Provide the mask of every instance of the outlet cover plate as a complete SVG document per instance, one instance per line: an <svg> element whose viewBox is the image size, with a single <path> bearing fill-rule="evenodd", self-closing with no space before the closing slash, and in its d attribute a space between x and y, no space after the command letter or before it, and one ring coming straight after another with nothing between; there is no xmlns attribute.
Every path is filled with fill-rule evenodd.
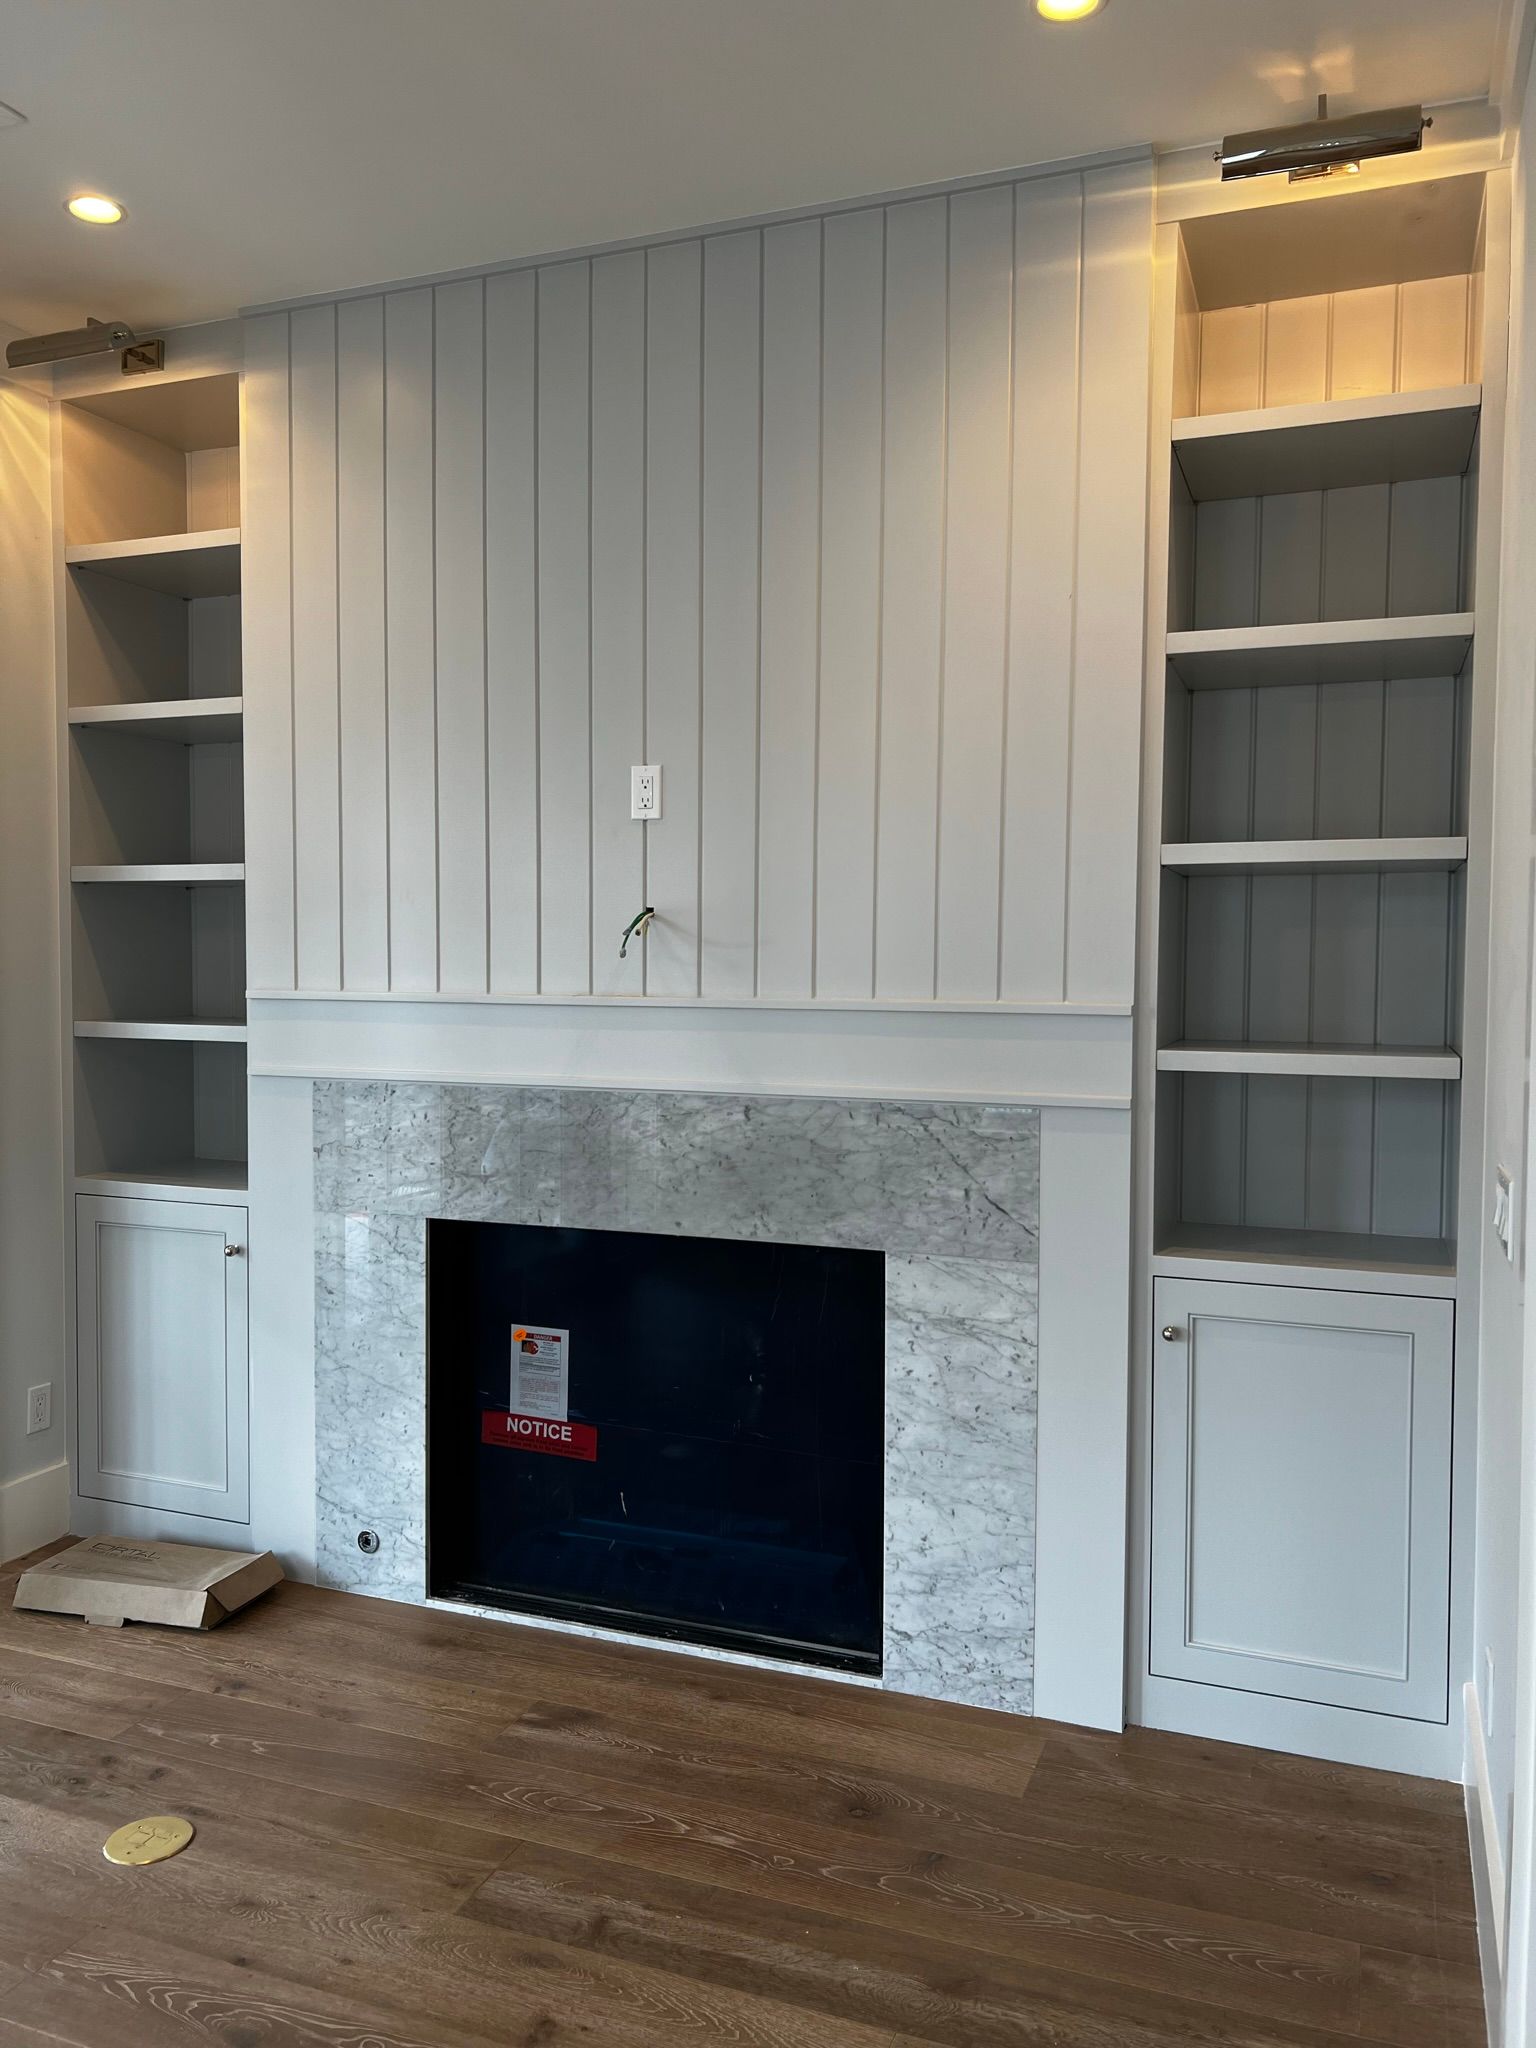
<svg viewBox="0 0 1536 2048"><path fill-rule="evenodd" d="M631 816L633 820L652 821L660 818L662 809L661 794L661 766L654 764L631 766Z"/></svg>
<svg viewBox="0 0 1536 2048"><path fill-rule="evenodd" d="M29 1387L27 1395L27 1413L26 1434L33 1434L47 1430L51 1425L51 1406L52 1382Z"/></svg>

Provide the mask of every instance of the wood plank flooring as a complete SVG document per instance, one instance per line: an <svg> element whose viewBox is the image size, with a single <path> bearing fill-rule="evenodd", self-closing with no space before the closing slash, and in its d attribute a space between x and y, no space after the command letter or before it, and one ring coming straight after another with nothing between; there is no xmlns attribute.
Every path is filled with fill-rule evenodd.
<svg viewBox="0 0 1536 2048"><path fill-rule="evenodd" d="M1255 2048L1480 2048L1483 2034L1471 1887L1459 1789L1136 1730L1116 1737L285 1585L215 1633L91 1629L75 1620L12 1611L14 1566L0 1569L0 2043L358 2048L921 2048L1169 2048L1180 2042ZM151 1870L116 1870L99 1853L111 1828L151 1811L186 1814L199 1830L188 1852Z"/></svg>

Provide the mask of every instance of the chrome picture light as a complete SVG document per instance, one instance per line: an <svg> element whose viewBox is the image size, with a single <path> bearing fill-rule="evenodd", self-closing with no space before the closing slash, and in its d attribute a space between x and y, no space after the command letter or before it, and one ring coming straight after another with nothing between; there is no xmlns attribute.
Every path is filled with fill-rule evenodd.
<svg viewBox="0 0 1536 2048"><path fill-rule="evenodd" d="M1317 119L1226 136L1216 154L1223 182L1286 174L1292 182L1357 172L1363 161L1421 150L1423 131L1432 124L1420 106L1406 106L1333 118L1327 114L1327 95L1319 95Z"/></svg>
<svg viewBox="0 0 1536 2048"><path fill-rule="evenodd" d="M140 341L131 327L121 321L102 321L89 317L83 327L12 341L5 352L9 369L29 368L116 350L121 350L123 374L134 374L163 368L164 340Z"/></svg>

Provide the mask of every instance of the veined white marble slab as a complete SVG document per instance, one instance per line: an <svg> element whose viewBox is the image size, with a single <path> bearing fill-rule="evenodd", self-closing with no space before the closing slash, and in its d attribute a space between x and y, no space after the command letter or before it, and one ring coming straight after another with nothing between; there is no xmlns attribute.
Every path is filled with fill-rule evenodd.
<svg viewBox="0 0 1536 2048"><path fill-rule="evenodd" d="M425 1602L426 1219L489 1220L871 1248L886 1252L886 1384L884 1684L902 1691L1027 1714L1032 1706L1038 1293L1039 1113L1030 1107L341 1081L316 1083L317 1531L321 1582L354 1591ZM382 1539L373 1556L356 1548L361 1528Z"/></svg>

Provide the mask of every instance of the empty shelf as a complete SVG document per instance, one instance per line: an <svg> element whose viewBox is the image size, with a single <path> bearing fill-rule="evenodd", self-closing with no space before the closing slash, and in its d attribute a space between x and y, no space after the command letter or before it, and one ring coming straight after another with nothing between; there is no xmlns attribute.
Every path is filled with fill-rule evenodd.
<svg viewBox="0 0 1536 2048"><path fill-rule="evenodd" d="M81 729L120 732L185 744L239 741L243 731L243 700L239 696L76 707L68 712L68 724Z"/></svg>
<svg viewBox="0 0 1536 2048"><path fill-rule="evenodd" d="M1189 690L1458 675L1465 661L1473 638L1473 613L1173 632L1167 638L1167 657Z"/></svg>
<svg viewBox="0 0 1536 2048"><path fill-rule="evenodd" d="M1173 1225L1159 1241L1153 1258L1159 1269L1193 1266L1199 1261L1263 1264L1351 1271L1395 1281L1431 1282L1438 1291L1453 1292L1456 1270L1456 1244L1450 1240L1301 1229L1292 1230L1244 1226L1180 1223Z"/></svg>
<svg viewBox="0 0 1536 2048"><path fill-rule="evenodd" d="M1342 839L1166 844L1162 850L1162 866L1170 871L1187 874L1226 875L1257 871L1279 874L1325 872L1424 872L1452 870L1466 864L1467 840L1463 837L1423 837L1417 838Z"/></svg>
<svg viewBox="0 0 1536 2048"><path fill-rule="evenodd" d="M76 1171L75 1191L83 1194L145 1196L163 1199L209 1200L234 1195L245 1197L249 1172L245 1161L195 1159L142 1168L122 1168Z"/></svg>
<svg viewBox="0 0 1536 2048"><path fill-rule="evenodd" d="M235 594L240 590L240 529L232 528L66 547L65 560L71 568L88 570L184 599Z"/></svg>
<svg viewBox="0 0 1536 2048"><path fill-rule="evenodd" d="M248 1037L248 1027L242 1019L185 1018L157 1020L75 1020L74 1035L78 1038L91 1038L199 1043L244 1043Z"/></svg>
<svg viewBox="0 0 1536 2048"><path fill-rule="evenodd" d="M74 865L71 870L71 880L77 883L167 883L171 884L238 883L244 881L244 863L188 863Z"/></svg>
<svg viewBox="0 0 1536 2048"><path fill-rule="evenodd" d="M1395 482L1462 474L1467 469L1476 437L1482 387L1466 386L1179 419L1173 425L1174 454L1192 495L1198 501Z"/></svg>
<svg viewBox="0 0 1536 2048"><path fill-rule="evenodd" d="M1450 1047L1419 1047L1328 1045L1299 1046L1258 1042L1207 1042L1185 1041L1158 1049L1157 1062L1159 1071L1261 1075L1327 1076L1438 1080L1459 1080L1461 1072L1460 1054Z"/></svg>

